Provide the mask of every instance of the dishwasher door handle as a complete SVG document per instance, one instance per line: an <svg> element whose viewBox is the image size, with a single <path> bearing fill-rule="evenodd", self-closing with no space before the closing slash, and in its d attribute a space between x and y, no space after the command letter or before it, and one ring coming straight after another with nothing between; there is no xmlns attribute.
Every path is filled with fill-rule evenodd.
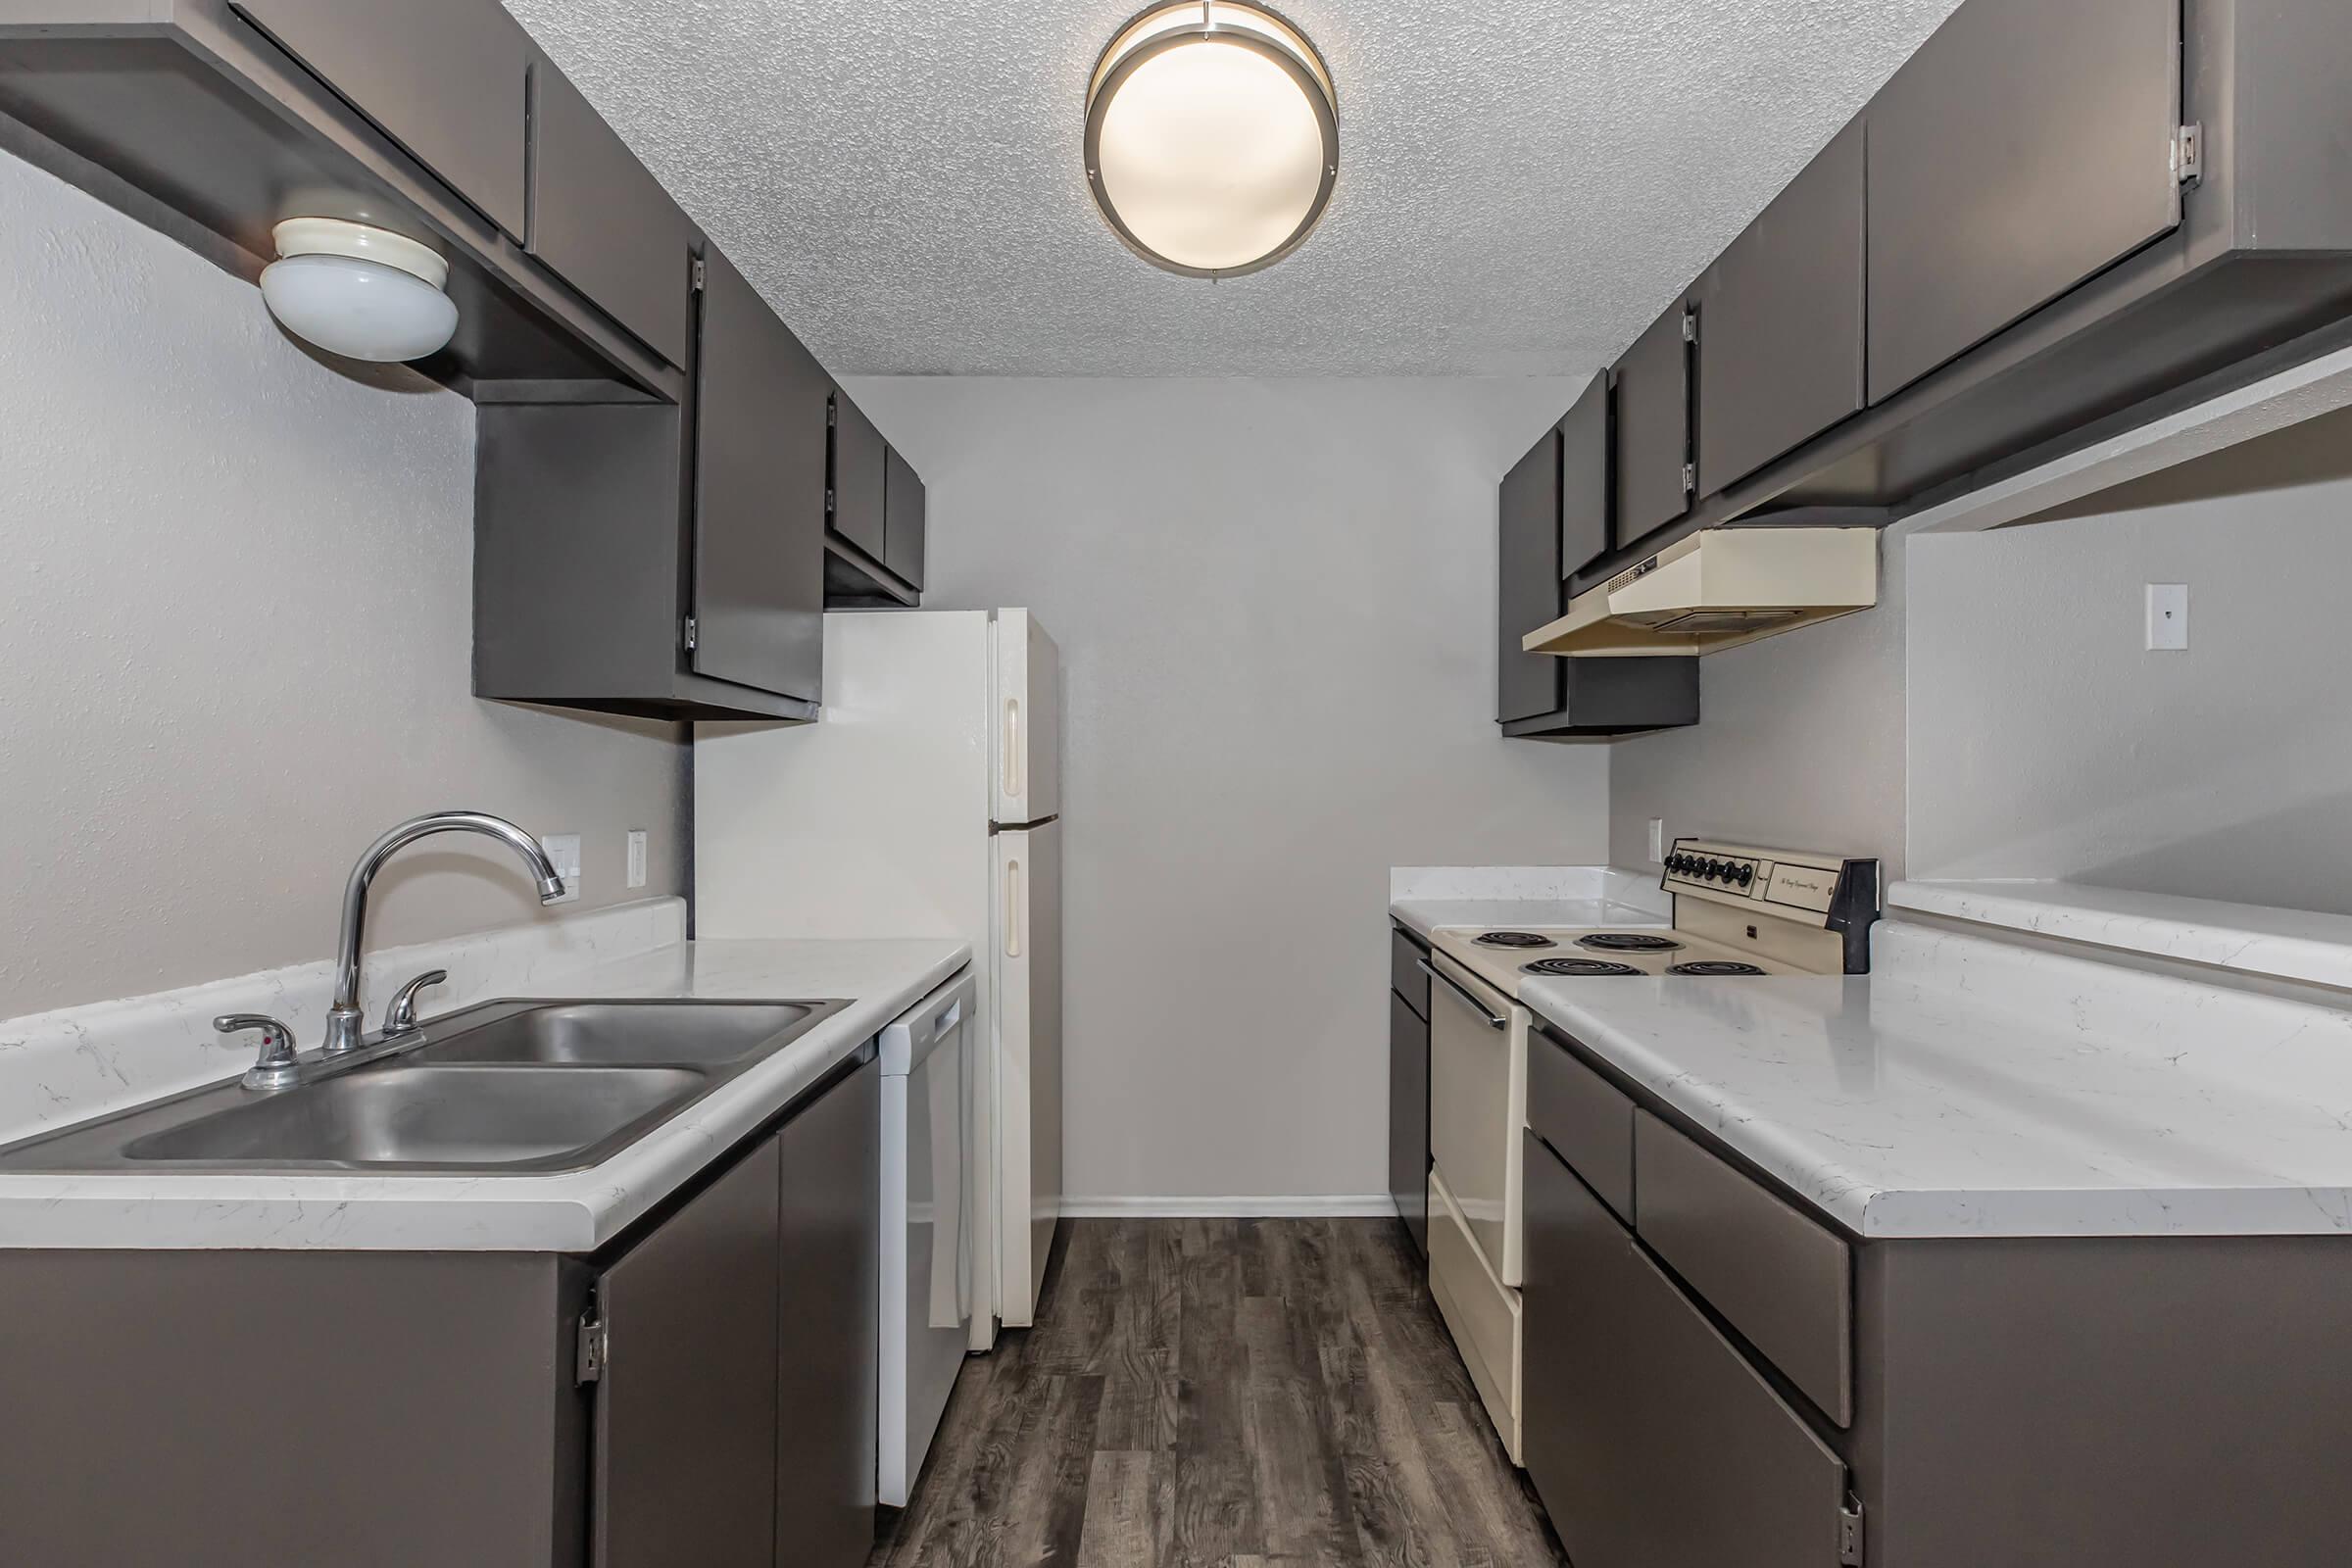
<svg viewBox="0 0 2352 1568"><path fill-rule="evenodd" d="M1418 959L1416 964L1424 973L1445 984L1462 1003L1476 1011L1489 1027L1498 1030L1508 1030L1508 1020L1493 1012L1472 993L1460 983L1436 968L1426 959Z"/></svg>

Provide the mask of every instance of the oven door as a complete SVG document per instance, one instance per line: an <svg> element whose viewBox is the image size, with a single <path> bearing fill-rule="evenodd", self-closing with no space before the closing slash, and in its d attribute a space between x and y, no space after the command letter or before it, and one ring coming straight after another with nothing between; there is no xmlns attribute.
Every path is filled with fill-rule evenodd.
<svg viewBox="0 0 2352 1568"><path fill-rule="evenodd" d="M1519 1203L1523 1165L1519 1133L1525 1122L1526 1013L1464 970L1439 957L1427 965L1432 975L1430 1083L1430 1145L1432 1161L1456 1203L1487 1265L1506 1287L1518 1287L1521 1277Z"/></svg>

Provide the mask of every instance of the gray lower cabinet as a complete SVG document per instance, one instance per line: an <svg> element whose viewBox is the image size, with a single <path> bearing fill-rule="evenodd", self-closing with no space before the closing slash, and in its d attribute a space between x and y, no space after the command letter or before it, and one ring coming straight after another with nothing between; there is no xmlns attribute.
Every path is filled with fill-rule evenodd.
<svg viewBox="0 0 2352 1568"><path fill-rule="evenodd" d="M706 253L696 385L692 668L705 676L811 703L821 699L825 426L829 380L808 351L714 246Z"/></svg>
<svg viewBox="0 0 2352 1568"><path fill-rule="evenodd" d="M1633 344L1615 367L1616 419L1614 544L1619 550L1633 547L1682 517L1690 510L1692 494L1690 424L1690 321L1685 302L1679 298Z"/></svg>
<svg viewBox="0 0 2352 1568"><path fill-rule="evenodd" d="M596 1297L611 1353L597 1390L593 1544L597 1568L646 1568L685 1561L710 1568L767 1568L774 1563L780 1338L778 1245L783 1145L772 1137L604 1273Z"/></svg>
<svg viewBox="0 0 2352 1568"><path fill-rule="evenodd" d="M1429 1093L1430 1079L1430 1025L1424 1012L1417 1012L1406 997L1394 990L1390 993L1389 1186L1392 1199L1416 1250L1426 1258L1428 1250L1428 1186L1430 1167ZM1422 1007L1427 1007L1427 985L1421 987Z"/></svg>
<svg viewBox="0 0 2352 1568"><path fill-rule="evenodd" d="M563 73L543 58L532 67L532 150L528 251L671 365L685 367L693 325L689 277L698 231L685 213Z"/></svg>
<svg viewBox="0 0 2352 1568"><path fill-rule="evenodd" d="M528 213L526 77L532 49L528 37L496 0L406 0L395 6L376 0L234 0L234 8L509 235L523 236Z"/></svg>
<svg viewBox="0 0 2352 1568"><path fill-rule="evenodd" d="M1838 1561L1838 1527L1847 1489L1845 1464L1639 1247L1560 1158L1530 1133L1525 1156L1526 1241L1523 1400L1527 1468L1572 1560L1581 1568L1821 1568Z"/></svg>
<svg viewBox="0 0 2352 1568"><path fill-rule="evenodd" d="M1694 290L1697 313L1697 494L1713 495L1857 412L1865 406L1865 129L1858 122L1838 135L1702 275Z"/></svg>
<svg viewBox="0 0 2352 1568"><path fill-rule="evenodd" d="M1875 97L1866 113L1869 139L1869 392L1881 401L2179 224L2182 198L2172 150L2180 116L2182 0L1968 0Z"/></svg>

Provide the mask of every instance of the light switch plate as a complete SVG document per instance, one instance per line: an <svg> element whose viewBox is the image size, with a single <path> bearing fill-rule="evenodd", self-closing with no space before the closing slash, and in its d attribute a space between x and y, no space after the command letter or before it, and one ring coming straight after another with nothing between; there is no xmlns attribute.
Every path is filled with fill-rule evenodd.
<svg viewBox="0 0 2352 1568"><path fill-rule="evenodd" d="M581 838L577 833L543 836L539 842L564 883L566 891L552 903L559 904L577 902L581 891Z"/></svg>
<svg viewBox="0 0 2352 1568"><path fill-rule="evenodd" d="M2149 651L2185 651L2188 647L2188 592L2186 584L2146 584L2145 647Z"/></svg>
<svg viewBox="0 0 2352 1568"><path fill-rule="evenodd" d="M1662 865L1664 860L1664 823L1662 818L1650 818L1647 822L1647 855L1649 863Z"/></svg>
<svg viewBox="0 0 2352 1568"><path fill-rule="evenodd" d="M629 830L626 837L626 888L631 889L643 889L648 883L648 832L644 830Z"/></svg>

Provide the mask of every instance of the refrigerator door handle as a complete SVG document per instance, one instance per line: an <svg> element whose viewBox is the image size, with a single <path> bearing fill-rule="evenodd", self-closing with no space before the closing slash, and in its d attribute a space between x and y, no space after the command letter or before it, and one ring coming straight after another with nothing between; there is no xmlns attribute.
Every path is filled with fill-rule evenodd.
<svg viewBox="0 0 2352 1568"><path fill-rule="evenodd" d="M1017 800L1021 794L1019 699L1007 698L1005 702L1005 724L1004 742L1003 790L1008 800Z"/></svg>
<svg viewBox="0 0 2352 1568"><path fill-rule="evenodd" d="M1021 955L1020 862L1016 859L1007 859L1006 867L1004 925L1005 933L1004 952L1006 956L1018 958Z"/></svg>

